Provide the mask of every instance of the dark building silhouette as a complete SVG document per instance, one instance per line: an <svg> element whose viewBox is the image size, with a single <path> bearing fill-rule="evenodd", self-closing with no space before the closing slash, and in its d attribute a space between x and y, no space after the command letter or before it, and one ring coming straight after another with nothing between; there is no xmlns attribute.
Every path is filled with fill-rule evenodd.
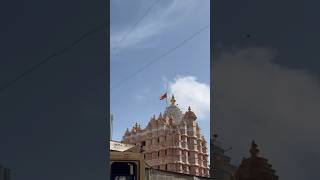
<svg viewBox="0 0 320 180"><path fill-rule="evenodd" d="M5 168L0 165L0 180L10 180L10 170L6 168Z"/></svg>
<svg viewBox="0 0 320 180"><path fill-rule="evenodd" d="M230 165L231 158L226 155L225 154L227 150L226 150L222 147L222 143L218 141L217 137L219 136L215 135L213 139L212 149L213 163L212 161L213 167L213 172L212 170L213 176L213 178L219 180L230 180L237 168L237 167L231 164Z"/></svg>
<svg viewBox="0 0 320 180"><path fill-rule="evenodd" d="M248 159L243 159L240 165L235 174L232 178L234 180L278 180L278 176L276 175L275 174L275 170L272 169L272 165L269 164L267 159L260 157L258 157L259 149L258 151L257 146L253 140L250 151L251 157L247 158Z"/></svg>

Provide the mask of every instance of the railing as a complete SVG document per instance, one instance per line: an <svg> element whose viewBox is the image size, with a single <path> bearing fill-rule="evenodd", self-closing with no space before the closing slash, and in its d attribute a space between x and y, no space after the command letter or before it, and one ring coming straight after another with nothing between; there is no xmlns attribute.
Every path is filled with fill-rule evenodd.
<svg viewBox="0 0 320 180"><path fill-rule="evenodd" d="M144 151L148 151L149 150L149 146L142 146L142 150Z"/></svg>
<svg viewBox="0 0 320 180"><path fill-rule="evenodd" d="M181 142L181 147L183 148L187 148L187 143L185 142Z"/></svg>

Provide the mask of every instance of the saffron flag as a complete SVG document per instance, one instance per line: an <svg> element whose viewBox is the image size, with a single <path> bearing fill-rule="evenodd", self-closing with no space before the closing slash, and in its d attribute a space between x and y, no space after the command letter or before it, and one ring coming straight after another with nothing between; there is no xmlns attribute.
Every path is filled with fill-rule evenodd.
<svg viewBox="0 0 320 180"><path fill-rule="evenodd" d="M162 100L166 98L167 98L167 93L163 94L161 97L160 95L160 100Z"/></svg>

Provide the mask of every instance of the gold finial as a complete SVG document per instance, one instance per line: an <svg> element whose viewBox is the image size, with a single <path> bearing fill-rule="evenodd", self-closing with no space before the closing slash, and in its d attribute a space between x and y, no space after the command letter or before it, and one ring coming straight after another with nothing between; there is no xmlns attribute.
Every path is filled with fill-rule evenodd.
<svg viewBox="0 0 320 180"><path fill-rule="evenodd" d="M138 123L137 122L135 123L133 128L135 132L137 131L138 127Z"/></svg>
<svg viewBox="0 0 320 180"><path fill-rule="evenodd" d="M174 106L176 101L174 95L172 95L171 102L172 106L173 104Z"/></svg>
<svg viewBox="0 0 320 180"><path fill-rule="evenodd" d="M251 147L250 151L251 157L257 157L257 156L259 152L260 151L256 148L258 147L256 143L254 142L256 141L252 141Z"/></svg>
<svg viewBox="0 0 320 180"><path fill-rule="evenodd" d="M138 123L136 122L135 124L135 128L138 128Z"/></svg>

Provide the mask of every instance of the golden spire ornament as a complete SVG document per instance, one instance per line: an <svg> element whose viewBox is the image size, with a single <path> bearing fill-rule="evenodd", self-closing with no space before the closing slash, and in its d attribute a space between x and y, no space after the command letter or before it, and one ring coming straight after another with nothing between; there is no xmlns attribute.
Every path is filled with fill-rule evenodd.
<svg viewBox="0 0 320 180"><path fill-rule="evenodd" d="M176 101L174 95L173 94L171 100L170 100L172 105L175 105Z"/></svg>

